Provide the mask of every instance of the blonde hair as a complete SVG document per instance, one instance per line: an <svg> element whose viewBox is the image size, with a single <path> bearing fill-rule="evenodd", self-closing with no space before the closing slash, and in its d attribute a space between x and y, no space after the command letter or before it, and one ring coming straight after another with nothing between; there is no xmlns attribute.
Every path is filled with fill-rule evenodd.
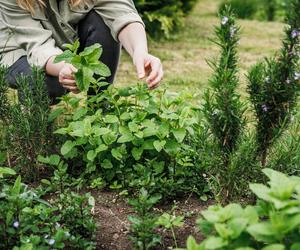
<svg viewBox="0 0 300 250"><path fill-rule="evenodd" d="M46 6L45 1L47 0L17 0L17 4L22 8L30 12L30 13L34 13L35 9L37 6L43 9ZM70 5L74 7L85 3L89 1L90 0L68 0Z"/></svg>

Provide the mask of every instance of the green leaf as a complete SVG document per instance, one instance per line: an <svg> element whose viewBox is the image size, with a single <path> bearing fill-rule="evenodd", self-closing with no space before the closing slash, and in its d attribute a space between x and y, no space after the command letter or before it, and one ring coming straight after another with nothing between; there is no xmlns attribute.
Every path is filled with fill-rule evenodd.
<svg viewBox="0 0 300 250"><path fill-rule="evenodd" d="M111 72L108 66L107 66L101 62L96 62L98 63L93 63L89 65L90 69L94 71L97 75L105 77L109 77L111 74Z"/></svg>
<svg viewBox="0 0 300 250"><path fill-rule="evenodd" d="M65 112L65 109L63 108L57 108L53 110L48 117L48 122L52 123L50 122L52 122L63 113Z"/></svg>
<svg viewBox="0 0 300 250"><path fill-rule="evenodd" d="M140 160L143 153L143 149L142 147L138 148L134 147L132 150L132 155L136 161Z"/></svg>
<svg viewBox="0 0 300 250"><path fill-rule="evenodd" d="M165 146L164 145L164 150L169 154L175 154L179 152L181 148L181 146L177 141L173 140L168 140Z"/></svg>
<svg viewBox="0 0 300 250"><path fill-rule="evenodd" d="M21 188L21 176L18 176L16 180L12 189L11 190L11 194L14 196L18 196L20 194Z"/></svg>
<svg viewBox="0 0 300 250"><path fill-rule="evenodd" d="M122 136L118 139L118 143L123 143L130 142L134 140L134 137L128 128L124 127L120 127L119 130L119 131L121 135Z"/></svg>
<svg viewBox="0 0 300 250"><path fill-rule="evenodd" d="M54 63L58 63L63 61L67 63L71 63L73 56L74 58L74 53L72 52L73 51L67 50L65 51L61 54L56 56L54 60Z"/></svg>
<svg viewBox="0 0 300 250"><path fill-rule="evenodd" d="M87 159L92 162L94 161L97 155L97 152L94 150L89 150L87 154Z"/></svg>
<svg viewBox="0 0 300 250"><path fill-rule="evenodd" d="M77 120L84 116L85 114L86 116L87 110L87 109L83 107L81 107L75 111L73 116L73 120Z"/></svg>
<svg viewBox="0 0 300 250"><path fill-rule="evenodd" d="M99 136L107 134L113 131L111 131L111 130L107 128L103 128L95 126L94 125L92 129L95 135L95 136Z"/></svg>
<svg viewBox="0 0 300 250"><path fill-rule="evenodd" d="M77 86L80 91L86 91L89 89L90 83L94 81L93 74L94 74L92 70L86 67L83 67L79 69L78 70L75 74L75 78Z"/></svg>
<svg viewBox="0 0 300 250"><path fill-rule="evenodd" d="M49 157L44 157L40 155L39 154L37 160L42 163L47 164L54 166L58 166L60 162L60 156L55 154L56 155L52 155Z"/></svg>
<svg viewBox="0 0 300 250"><path fill-rule="evenodd" d="M110 132L110 133L103 135L102 138L104 142L106 145L110 145L116 141L117 140L117 136L115 132Z"/></svg>
<svg viewBox="0 0 300 250"><path fill-rule="evenodd" d="M3 178L4 175L16 175L16 173L13 169L5 167L0 167L0 178Z"/></svg>
<svg viewBox="0 0 300 250"><path fill-rule="evenodd" d="M270 245L268 246L263 248L262 250L285 250L286 249L284 245L278 244L272 244L274 245Z"/></svg>
<svg viewBox="0 0 300 250"><path fill-rule="evenodd" d="M154 141L153 145L155 149L159 152L161 152L161 151L166 144L166 141L165 140L161 141L155 140L157 141Z"/></svg>
<svg viewBox="0 0 300 250"><path fill-rule="evenodd" d="M111 153L114 158L120 161L122 160L123 156L121 152L120 148L115 148L111 150Z"/></svg>
<svg viewBox="0 0 300 250"><path fill-rule="evenodd" d="M202 245L197 244L197 243L193 236L189 236L187 240L187 250L206 250L202 247L200 246Z"/></svg>
<svg viewBox="0 0 300 250"><path fill-rule="evenodd" d="M208 250L213 249L219 249L228 245L228 242L225 240L219 237L217 237L211 236L213 237L210 237L204 241L205 250L206 249Z"/></svg>
<svg viewBox="0 0 300 250"><path fill-rule="evenodd" d="M103 120L104 120L105 123L111 123L112 124L120 122L119 121L117 116L115 115L106 115Z"/></svg>
<svg viewBox="0 0 300 250"><path fill-rule="evenodd" d="M183 142L184 139L186 135L186 130L183 128L178 128L176 129L172 129L172 134L173 132L174 136L179 143Z"/></svg>
<svg viewBox="0 0 300 250"><path fill-rule="evenodd" d="M105 151L108 149L108 146L104 144L102 144L98 146L95 151L98 153Z"/></svg>
<svg viewBox="0 0 300 250"><path fill-rule="evenodd" d="M90 59L97 60L100 58L102 50L101 45L98 43L96 43L90 46L85 48L84 51L80 52L79 55L79 56L84 57L89 57Z"/></svg>
<svg viewBox="0 0 300 250"><path fill-rule="evenodd" d="M101 163L101 167L103 167L105 169L112 169L113 167L113 166L110 160L106 159Z"/></svg>
<svg viewBox="0 0 300 250"><path fill-rule="evenodd" d="M65 156L66 155L74 148L75 144L73 141L67 140L69 141L66 141L63 145L61 149L61 154Z"/></svg>

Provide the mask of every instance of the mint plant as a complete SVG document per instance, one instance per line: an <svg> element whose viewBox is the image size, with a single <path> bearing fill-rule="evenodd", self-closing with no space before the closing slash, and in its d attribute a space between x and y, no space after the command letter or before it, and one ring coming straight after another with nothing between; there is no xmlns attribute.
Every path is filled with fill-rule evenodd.
<svg viewBox="0 0 300 250"><path fill-rule="evenodd" d="M286 21L287 25L285 32L285 37L283 41L283 45L277 57L266 59L253 67L249 73L248 77L249 83L248 87L251 101L253 105L257 121L256 127L257 133L258 152L260 156L262 166L266 166L268 153L275 140L279 138L287 128L289 124L297 102L297 98L299 94L299 81L300 77L299 68L299 57L300 49L299 45L300 29L300 0L292 0L287 11Z"/></svg>
<svg viewBox="0 0 300 250"><path fill-rule="evenodd" d="M54 62L56 63L64 61L64 62L72 64L78 70L75 74L75 78L79 91L87 91L92 83L94 88L96 86L101 87L104 83L100 81L106 78L103 77L108 77L111 73L109 68L104 64L100 60L103 50L100 44L95 44L87 48L83 51L79 53L78 52L80 45L79 40L75 40L74 44L69 44L65 45L67 49L62 54L57 56Z"/></svg>
<svg viewBox="0 0 300 250"><path fill-rule="evenodd" d="M230 204L224 207L218 205L212 206L201 213L202 215L198 222L201 232L207 237L201 244L197 244L193 237L189 237L187 250L199 250L218 249L222 250L243 249L266 249L290 249L295 250L299 248L300 244L300 208L300 178L297 176L288 176L282 173L269 169L262 170L269 179L268 185L258 184L250 184L250 188L258 199L256 206L248 206L244 208L238 204Z"/></svg>
<svg viewBox="0 0 300 250"><path fill-rule="evenodd" d="M135 199L131 199L127 202L133 207L133 210L138 214L135 216L128 216L128 219L131 223L130 228L130 239L134 245L134 249L145 250L152 249L159 244L161 240L159 234L155 233L157 217L152 211L155 204L161 199L161 195L151 195L145 190L147 189L142 188L137 198Z"/></svg>
<svg viewBox="0 0 300 250"><path fill-rule="evenodd" d="M100 177L107 185L114 189L128 189L145 187L152 193L160 192L167 196L182 192L185 188L189 189L188 177L195 178L191 171L194 167L190 153L192 147L186 143L187 138L194 134L193 125L197 123L198 109L189 103L190 98L161 91L149 92L147 86L143 85L118 89L112 86L97 95L88 99L88 104L84 107L80 106L74 110L66 127L58 129L55 133L66 136L65 142L61 148L61 153L66 159L71 160L77 165L83 165L79 178L83 180L89 178L91 182ZM203 183L201 179L197 179L197 183Z"/></svg>

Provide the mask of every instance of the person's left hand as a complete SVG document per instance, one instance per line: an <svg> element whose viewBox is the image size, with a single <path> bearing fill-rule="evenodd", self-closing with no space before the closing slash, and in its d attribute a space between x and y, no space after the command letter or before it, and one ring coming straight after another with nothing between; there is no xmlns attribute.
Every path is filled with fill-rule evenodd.
<svg viewBox="0 0 300 250"><path fill-rule="evenodd" d="M140 52L138 51L134 53L133 58L133 62L136 67L139 80L140 79L142 79L146 77L146 81L149 87L149 89L153 89L157 87L163 78L164 73L163 71L163 67L161 62L160 59L146 52Z"/></svg>

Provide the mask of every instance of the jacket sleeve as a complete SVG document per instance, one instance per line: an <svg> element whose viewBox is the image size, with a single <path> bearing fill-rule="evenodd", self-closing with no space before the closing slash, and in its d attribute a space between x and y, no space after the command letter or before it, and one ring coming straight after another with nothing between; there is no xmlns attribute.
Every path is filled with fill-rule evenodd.
<svg viewBox="0 0 300 250"><path fill-rule="evenodd" d="M10 31L11 35L11 39L13 39L17 46L25 50L27 54L27 58L30 65L34 66L33 65L44 68L47 62L50 57L62 53L61 49L55 46L55 41L52 37L52 32L43 28L43 27L39 20L33 19L30 13L22 9L17 5L15 1L8 1L0 0L0 19L4 24Z"/></svg>
<svg viewBox="0 0 300 250"><path fill-rule="evenodd" d="M97 13L101 16L106 24L110 28L113 38L118 42L118 36L121 30L127 25L131 23L138 22L144 26L144 24L136 9L132 0L97 0L94 8Z"/></svg>

